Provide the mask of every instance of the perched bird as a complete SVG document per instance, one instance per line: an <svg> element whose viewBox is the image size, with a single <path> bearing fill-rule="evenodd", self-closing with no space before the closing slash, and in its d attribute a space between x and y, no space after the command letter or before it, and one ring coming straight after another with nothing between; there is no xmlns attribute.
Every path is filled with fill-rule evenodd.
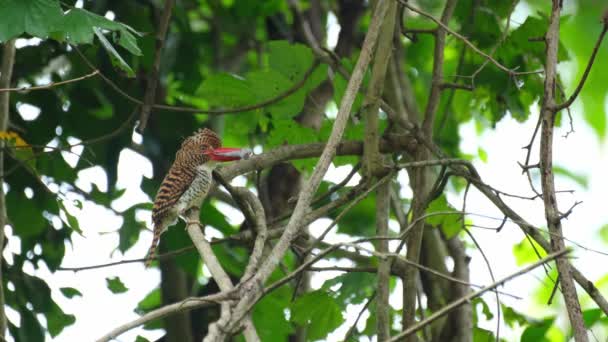
<svg viewBox="0 0 608 342"><path fill-rule="evenodd" d="M208 128L198 130L194 135L185 139L177 153L174 161L163 181L155 198L152 213L152 217L154 234L152 244L147 255L145 264L147 268L154 258L156 249L161 235L169 226L174 225L179 217L192 207L200 207L211 187L212 181L212 172L218 162L232 161L242 159L247 159L252 152L247 149L221 147L221 141L217 134Z"/></svg>

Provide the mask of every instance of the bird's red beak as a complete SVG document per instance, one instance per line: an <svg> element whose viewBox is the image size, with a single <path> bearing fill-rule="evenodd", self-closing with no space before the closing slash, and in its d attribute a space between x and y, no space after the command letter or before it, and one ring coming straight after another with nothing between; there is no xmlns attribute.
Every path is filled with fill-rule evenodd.
<svg viewBox="0 0 608 342"><path fill-rule="evenodd" d="M221 148L209 149L203 152L208 155L212 160L216 161L225 162L239 160L244 159L248 159L252 154L251 149L248 149L222 147Z"/></svg>

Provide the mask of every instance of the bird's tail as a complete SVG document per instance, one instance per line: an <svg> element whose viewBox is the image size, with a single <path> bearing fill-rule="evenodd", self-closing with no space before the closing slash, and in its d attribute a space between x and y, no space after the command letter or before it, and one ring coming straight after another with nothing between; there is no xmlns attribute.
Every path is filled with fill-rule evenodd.
<svg viewBox="0 0 608 342"><path fill-rule="evenodd" d="M148 268L153 260L156 258L156 251L162 231L163 230L156 228L158 227L154 227L154 234L152 242L150 247L146 256L145 265L146 268Z"/></svg>

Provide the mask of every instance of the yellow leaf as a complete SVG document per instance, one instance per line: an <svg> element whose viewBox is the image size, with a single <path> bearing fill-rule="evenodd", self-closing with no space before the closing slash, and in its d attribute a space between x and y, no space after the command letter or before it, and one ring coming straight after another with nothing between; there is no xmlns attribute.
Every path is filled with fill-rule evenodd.
<svg viewBox="0 0 608 342"><path fill-rule="evenodd" d="M14 146L19 148L28 147L29 147L29 143L28 145L25 140L20 137L16 132L2 131L0 131L0 140L14 141Z"/></svg>

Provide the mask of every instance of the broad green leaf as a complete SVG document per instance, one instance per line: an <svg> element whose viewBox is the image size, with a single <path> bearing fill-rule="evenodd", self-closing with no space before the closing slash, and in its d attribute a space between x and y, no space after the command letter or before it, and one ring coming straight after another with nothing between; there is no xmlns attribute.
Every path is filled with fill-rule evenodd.
<svg viewBox="0 0 608 342"><path fill-rule="evenodd" d="M113 40L135 55L141 55L141 51L136 44L136 38L133 36L132 32L138 35L134 30L121 23L107 19L103 17L80 8L75 8L68 11L59 23L55 26L56 34L56 38L60 40L65 40L73 44L92 44L95 33L93 28L97 28L112 31L116 31L120 38Z"/></svg>
<svg viewBox="0 0 608 342"><path fill-rule="evenodd" d="M273 128L270 132L267 143L269 147L280 146L286 144L305 144L315 142L317 141L317 133L312 129L301 125L295 121L289 118L285 119L277 118L273 118L272 123ZM294 160L293 165L300 170L311 170L315 163L315 159L301 159L299 160Z"/></svg>
<svg viewBox="0 0 608 342"><path fill-rule="evenodd" d="M345 309L347 304L360 304L368 298L370 297L375 288L376 281L376 277L373 273L359 272L348 272L329 280L325 281L322 288L327 291L333 290L331 291L338 293L336 300ZM338 289L333 289L335 285L340 285Z"/></svg>
<svg viewBox="0 0 608 342"><path fill-rule="evenodd" d="M230 224L227 220L226 216L216 208L211 201L205 201L202 206L201 211L200 220L202 224L209 225L218 230L223 234L227 236L238 232L238 229Z"/></svg>
<svg viewBox="0 0 608 342"><path fill-rule="evenodd" d="M226 108L235 108L256 103L258 99L256 98L250 85L245 79L234 75L222 73L209 76L203 83L196 93L201 97L207 100L210 106L218 106ZM244 112L239 115L245 115Z"/></svg>
<svg viewBox="0 0 608 342"><path fill-rule="evenodd" d="M521 342L550 342L546 337L547 332L554 322L555 318L549 318L533 324L526 328L522 334L521 338Z"/></svg>
<svg viewBox="0 0 608 342"><path fill-rule="evenodd" d="M136 338L135 342L150 342L149 340L139 335Z"/></svg>
<svg viewBox="0 0 608 342"><path fill-rule="evenodd" d="M250 84L250 88L253 92L257 103L274 98L279 95L284 93L293 86L293 82L277 71L272 70L266 71L255 71L247 74L246 80ZM280 118L292 118L300 112L304 104L305 92L299 91L283 99L264 108L264 110L269 112L273 117Z"/></svg>
<svg viewBox="0 0 608 342"><path fill-rule="evenodd" d="M101 29L94 27L93 30L96 36L97 36L105 50L107 51L109 55L113 65L121 69L126 72L128 77L134 77L135 73L127 63L120 55L109 41L105 36Z"/></svg>
<svg viewBox="0 0 608 342"><path fill-rule="evenodd" d="M543 248L539 245L532 239L523 238L519 243L513 246L513 254L515 258L517 266L522 266L537 261L543 257L547 255ZM538 252L538 256L536 252Z"/></svg>
<svg viewBox="0 0 608 342"><path fill-rule="evenodd" d="M255 306L253 310L252 317L257 332L260 337L261 341L287 341L289 336L294 331L292 324L285 318L285 311L289 304L289 297L285 298L272 294L262 298Z"/></svg>
<svg viewBox="0 0 608 342"><path fill-rule="evenodd" d="M128 288L122 282L119 277L114 277L112 278L106 278L106 280L107 286L110 291L115 294L123 293L128 291Z"/></svg>
<svg viewBox="0 0 608 342"><path fill-rule="evenodd" d="M604 316L602 311L598 308L593 309L583 310L583 317L585 325L585 327L589 329L595 324Z"/></svg>
<svg viewBox="0 0 608 342"><path fill-rule="evenodd" d="M47 326L49 334L53 337L55 337L61 333L65 327L74 324L76 320L75 316L70 314L65 314L57 304L53 303L53 307L51 311L44 313L47 321Z"/></svg>
<svg viewBox="0 0 608 342"><path fill-rule="evenodd" d="M49 287L45 281L40 278L34 276L24 275L23 276L22 290L27 296L28 301L32 304L34 311L41 312L48 312L52 309L53 305L55 305L51 297L51 291Z"/></svg>
<svg viewBox="0 0 608 342"><path fill-rule="evenodd" d="M164 234L159 247L159 251L174 251L192 246L192 240L190 239L183 223L180 221L178 225L173 226ZM175 260L176 264L193 277L196 276L199 270L200 262L200 256L193 250L188 253L182 253L175 256Z"/></svg>
<svg viewBox="0 0 608 342"><path fill-rule="evenodd" d="M241 247L229 246L225 244L217 244L213 246L213 250L220 262L223 268L230 274L238 277L242 276L243 273L248 260L247 250Z"/></svg>
<svg viewBox="0 0 608 342"><path fill-rule="evenodd" d="M306 294L296 300L291 307L291 320L300 325L307 327L308 338L312 340L322 339L342 324L344 320L341 309L335 299L325 292L318 290Z"/></svg>
<svg viewBox="0 0 608 342"><path fill-rule="evenodd" d="M432 225L440 228L446 236L449 239L456 235L462 228L462 224L460 223L461 215L455 214L450 214L457 212L447 201L445 195L441 195L430 204L427 209L426 214L431 216L427 217L426 221Z"/></svg>
<svg viewBox="0 0 608 342"><path fill-rule="evenodd" d="M137 205L128 209L122 214L123 222L122 226L119 231L119 240L118 249L123 253L133 246L138 240L141 229L143 225L136 220L136 211L139 206Z"/></svg>
<svg viewBox="0 0 608 342"><path fill-rule="evenodd" d="M12 223L16 235L23 239L31 238L39 235L49 227L48 223L42 215L35 201L28 199L22 192L10 191L6 196L7 215Z"/></svg>
<svg viewBox="0 0 608 342"><path fill-rule="evenodd" d="M161 306L161 293L159 288L156 288L146 295L137 305L135 312L142 315Z"/></svg>
<svg viewBox="0 0 608 342"><path fill-rule="evenodd" d="M345 214L342 217L338 224L338 232L354 236L372 236L376 233L375 218L375 194L370 194L353 207ZM330 213L330 218L334 219L338 213Z"/></svg>
<svg viewBox="0 0 608 342"><path fill-rule="evenodd" d="M281 73L289 80L294 83L302 79L303 75L312 64L313 62L313 55L311 49L301 44L292 44L284 40L282 41L273 41L268 44L269 56L269 64L270 68Z"/></svg>
<svg viewBox="0 0 608 342"><path fill-rule="evenodd" d="M82 293L76 289L71 287L64 287L60 288L60 290L65 297L70 298L70 299L75 297L78 296L82 297Z"/></svg>
<svg viewBox="0 0 608 342"><path fill-rule="evenodd" d="M505 321L509 327L513 328L517 324L522 327L532 320L530 318L518 312L513 308L503 304L501 304L503 316Z"/></svg>
<svg viewBox="0 0 608 342"><path fill-rule="evenodd" d="M54 0L0 0L0 12L2 15L2 20L0 20L0 42L4 42L23 33L27 33L40 38L47 38L63 15L59 2Z"/></svg>
<svg viewBox="0 0 608 342"><path fill-rule="evenodd" d="M18 337L19 341L38 342L44 342L44 334L43 329L32 311L25 309L19 312L20 316L20 323L18 333Z"/></svg>
<svg viewBox="0 0 608 342"><path fill-rule="evenodd" d="M484 329L483 329L476 326L474 327L473 328L473 341L476 342L491 342L496 341L495 334L491 331Z"/></svg>

